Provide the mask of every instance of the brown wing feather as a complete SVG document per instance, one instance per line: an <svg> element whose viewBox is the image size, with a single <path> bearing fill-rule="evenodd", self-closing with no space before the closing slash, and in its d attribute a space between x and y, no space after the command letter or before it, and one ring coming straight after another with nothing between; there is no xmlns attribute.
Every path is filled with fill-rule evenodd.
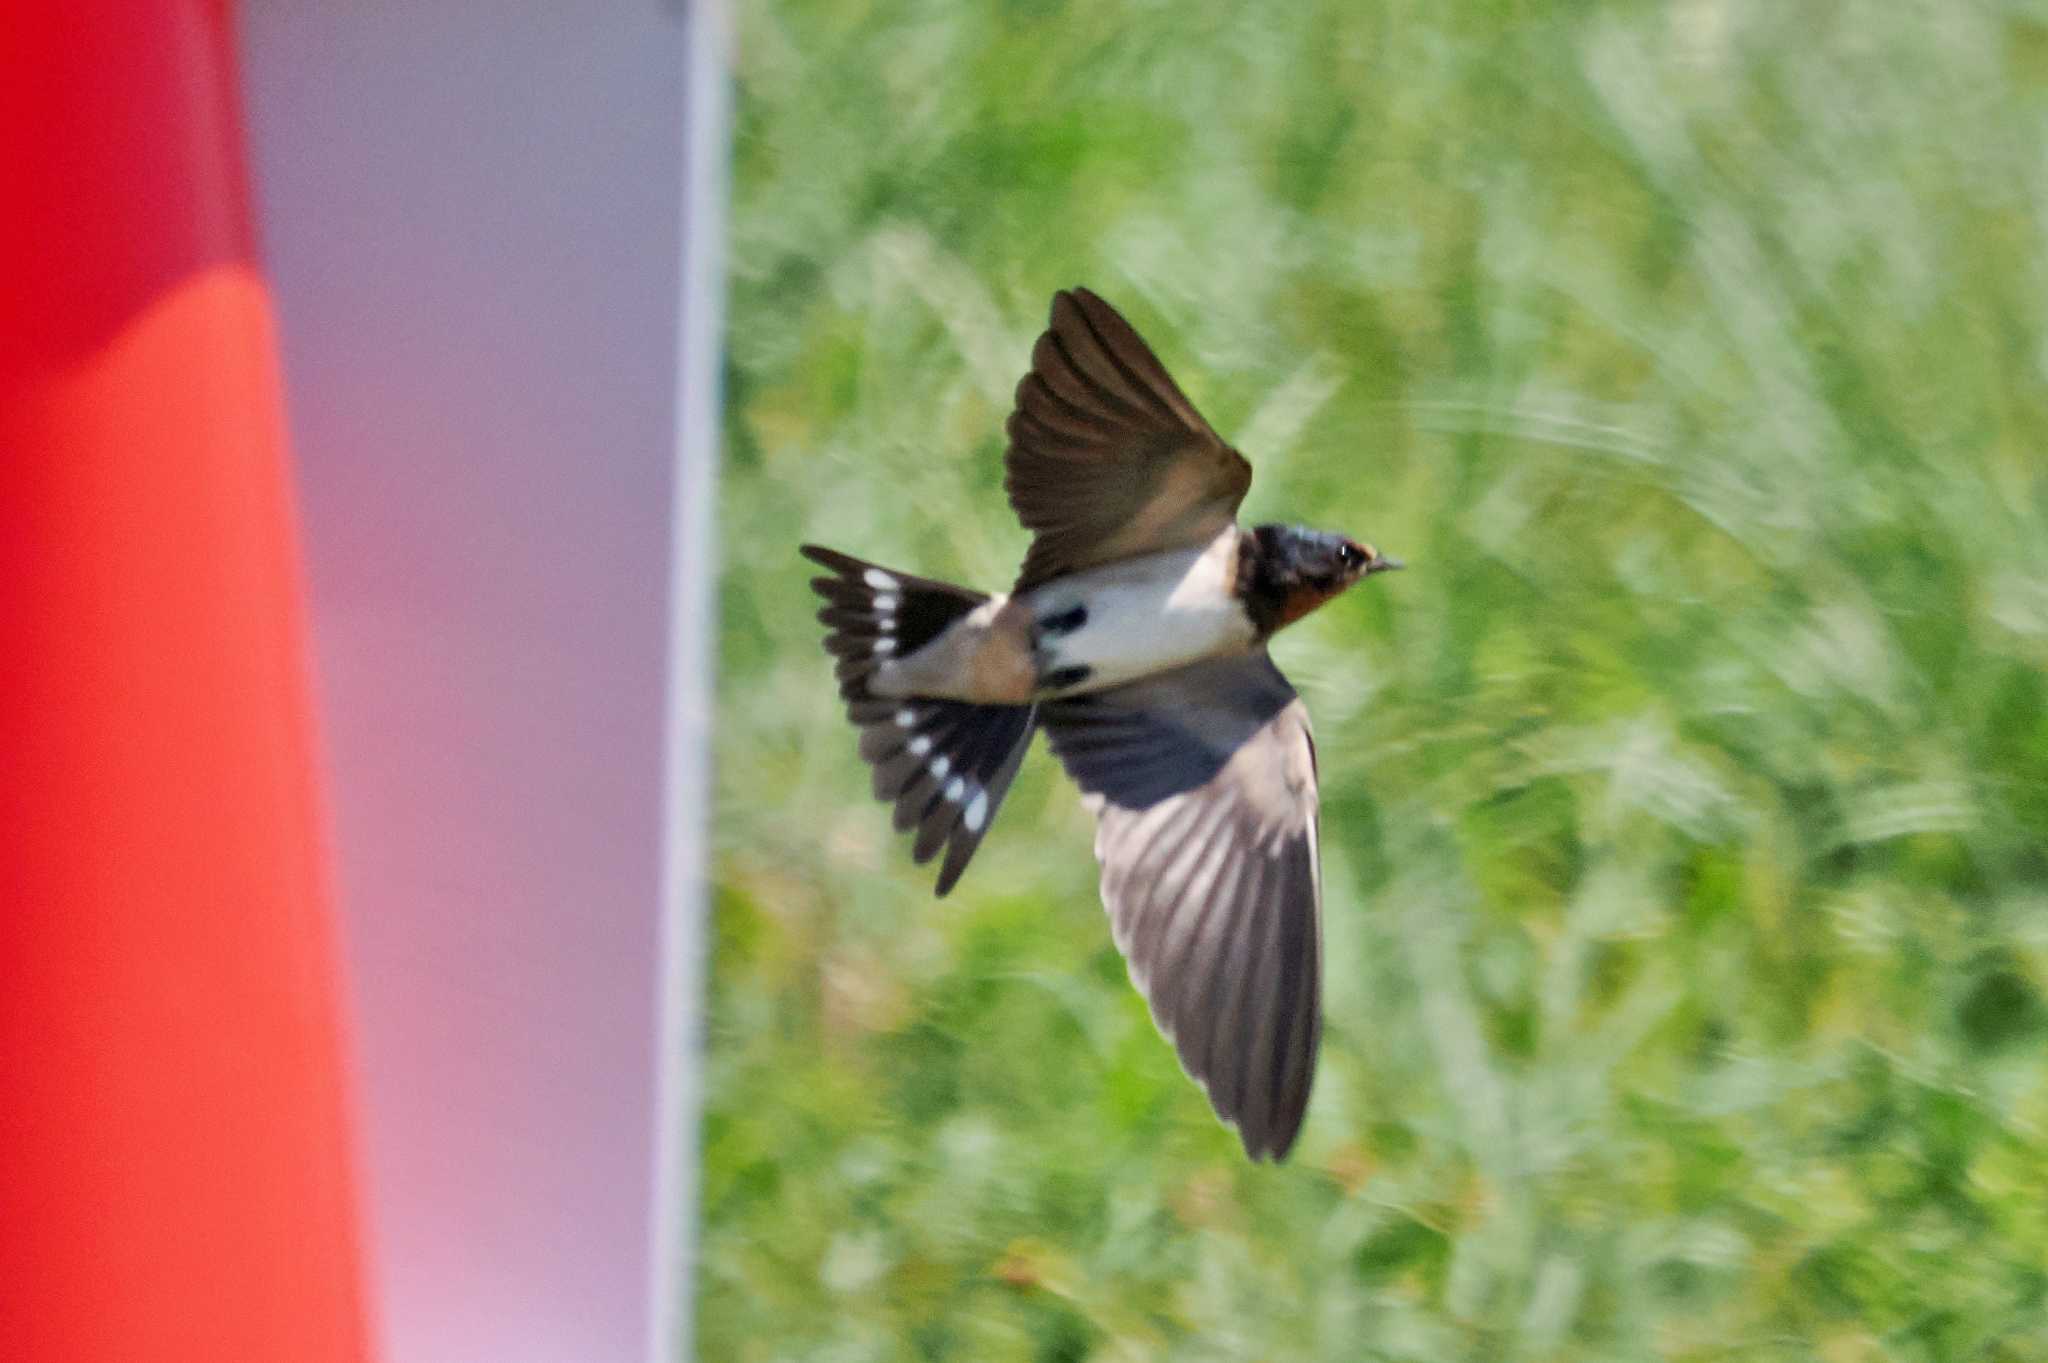
<svg viewBox="0 0 2048 1363"><path fill-rule="evenodd" d="M1153 811L1138 811L1097 798L1097 854L1103 866L1103 893L1116 941L1162 1032L1173 1042L1184 1067L1204 1088L1218 1115L1232 1124L1252 1157L1282 1159L1291 1150L1305 1115L1320 1037L1320 909L1312 795L1293 797L1276 822L1260 788L1287 784L1284 768L1299 766L1307 735L1296 706L1277 718L1207 785L1171 798Z"/></svg>
<svg viewBox="0 0 2048 1363"><path fill-rule="evenodd" d="M1205 544L1232 521L1250 483L1250 466L1203 419L1140 336L1111 306L1085 288L1056 294L1049 327L1034 347L1031 372L1020 382L1007 428L1006 487L1021 522L1035 534L1017 584L1021 591L1063 574L1137 555Z"/></svg>
<svg viewBox="0 0 2048 1363"><path fill-rule="evenodd" d="M1047 705L1045 722L1055 753L1085 791L1097 816L1101 887L1116 941L1160 1028L1254 1158L1284 1159L1298 1135L1308 1102L1320 1038L1320 895L1315 757L1305 708L1264 653L1201 663L1084 699Z"/></svg>

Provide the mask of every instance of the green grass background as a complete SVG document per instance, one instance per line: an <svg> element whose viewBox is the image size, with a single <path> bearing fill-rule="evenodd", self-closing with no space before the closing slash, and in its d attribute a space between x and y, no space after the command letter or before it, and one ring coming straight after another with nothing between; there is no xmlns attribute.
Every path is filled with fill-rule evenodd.
<svg viewBox="0 0 2048 1363"><path fill-rule="evenodd" d="M2048 1357L2048 538L2048 6L1952 0L1226 4L759 0L741 7L725 468L715 934L698 1344L705 1360L2036 1360ZM939 903L869 793L820 648L800 539L993 589L1006 585L1026 543L1000 493L1001 421L1054 287L1087 282L1124 308L1257 472L1245 516L1342 528L1410 561L1281 637L1273 652L1311 704L1322 758L1327 976L1324 1058L1301 1146L1285 1167L1250 1167L1155 1033L1110 944L1079 801L1039 745L960 890Z"/></svg>

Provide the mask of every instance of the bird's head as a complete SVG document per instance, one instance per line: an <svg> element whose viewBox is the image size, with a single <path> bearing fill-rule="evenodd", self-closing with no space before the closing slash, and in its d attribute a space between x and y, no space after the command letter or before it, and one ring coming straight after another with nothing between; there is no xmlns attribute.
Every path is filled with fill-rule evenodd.
<svg viewBox="0 0 2048 1363"><path fill-rule="evenodd" d="M1404 567L1401 561L1383 555L1372 545L1341 534L1270 523L1254 529L1257 562L1254 589L1276 607L1273 631L1300 619L1367 576Z"/></svg>

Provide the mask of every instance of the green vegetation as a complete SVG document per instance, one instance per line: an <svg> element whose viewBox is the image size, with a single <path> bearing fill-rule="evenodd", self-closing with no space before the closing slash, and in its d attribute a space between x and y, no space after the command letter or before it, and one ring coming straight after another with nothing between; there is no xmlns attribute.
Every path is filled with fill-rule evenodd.
<svg viewBox="0 0 2048 1363"><path fill-rule="evenodd" d="M711 1088L705 1139L700 1356L723 1360L2037 1360L2048 1356L2048 641L2048 8L1970 0L1206 4L796 0L746 7L738 77ZM1081 281L1119 303L1258 470L1246 516L1343 527L1410 561L1282 637L1274 653L1312 706L1323 767L1328 1029L1316 1096L1293 1162L1252 1168L1156 1035L1112 948L1096 894L1089 821L1040 744L961 889L941 903L869 794L820 649L799 539L997 589L1025 545L1000 491L1001 421L1053 288Z"/></svg>

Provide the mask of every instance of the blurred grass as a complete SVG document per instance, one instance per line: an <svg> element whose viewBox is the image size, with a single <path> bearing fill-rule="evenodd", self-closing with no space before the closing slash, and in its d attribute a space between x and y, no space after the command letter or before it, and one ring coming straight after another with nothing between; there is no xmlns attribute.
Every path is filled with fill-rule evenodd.
<svg viewBox="0 0 2048 1363"><path fill-rule="evenodd" d="M755 2L742 10L732 274L710 1111L706 1127L700 1357L721 1360L2028 1360L2048 1356L2048 531L2047 6L1980 3L1307 3L1283 6ZM993 589L1007 583L1025 543L1000 494L1000 422L1053 288L1081 281L1123 306L1258 472L1246 514L1347 528L1412 563L1285 635L1274 652L1312 705L1324 771L1328 1031L1315 1102L1293 1163L1249 1168L1154 1032L1108 941L1083 813L1040 745L961 890L941 904L874 803L832 690L794 545L802 538Z"/></svg>

